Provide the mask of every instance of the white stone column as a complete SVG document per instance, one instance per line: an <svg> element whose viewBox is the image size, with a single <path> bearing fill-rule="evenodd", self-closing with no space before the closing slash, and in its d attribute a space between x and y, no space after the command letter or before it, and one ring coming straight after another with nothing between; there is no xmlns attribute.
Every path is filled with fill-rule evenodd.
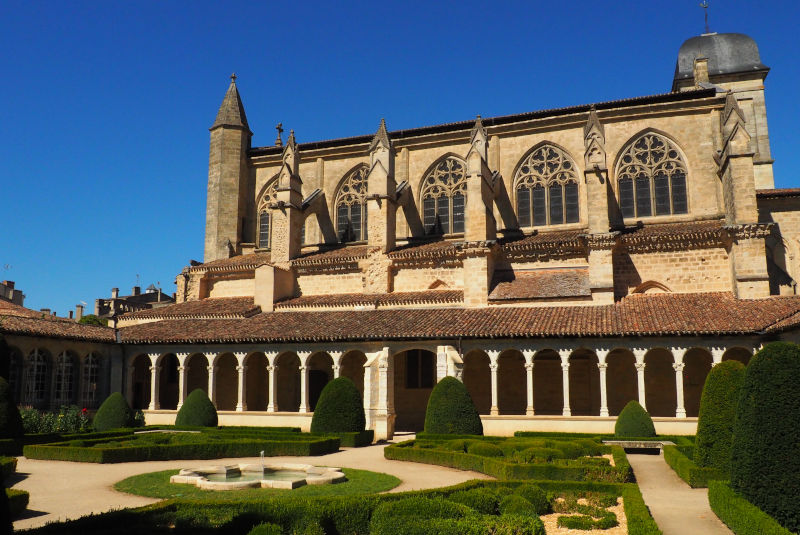
<svg viewBox="0 0 800 535"><path fill-rule="evenodd" d="M245 366L245 359L248 353L244 352L235 352L233 353L237 360L238 364L236 368L238 375L238 395L236 409L237 412L242 412L247 410L246 399L246 374L247 366Z"/></svg>
<svg viewBox="0 0 800 535"><path fill-rule="evenodd" d="M341 362L343 354L343 351L328 351L328 354L331 356L333 364L332 363L333 378L335 379L340 377L341 367Z"/></svg>
<svg viewBox="0 0 800 535"><path fill-rule="evenodd" d="M485 350L490 359L491 389L491 402L490 415L499 415L498 392L498 362L500 351L498 350Z"/></svg>
<svg viewBox="0 0 800 535"><path fill-rule="evenodd" d="M723 356L727 348L723 347L716 346L709 348L712 354L712 368L718 364L722 362Z"/></svg>
<svg viewBox="0 0 800 535"><path fill-rule="evenodd" d="M436 380L437 384L441 380L448 375L448 350L449 346L445 345L437 346L436 359Z"/></svg>
<svg viewBox="0 0 800 535"><path fill-rule="evenodd" d="M532 416L535 414L534 401L534 362L535 350L522 350L522 353L525 360L526 378L526 416Z"/></svg>
<svg viewBox="0 0 800 535"><path fill-rule="evenodd" d="M635 358L635 366L637 370L637 386L639 402L642 407L646 409L645 375L645 364L644 360L647 350L644 348L634 348L633 351Z"/></svg>
<svg viewBox="0 0 800 535"><path fill-rule="evenodd" d="M267 369L269 376L269 399L267 408L267 412L276 412L280 409L278 407L277 396L278 390L277 383L278 365L269 365Z"/></svg>
<svg viewBox="0 0 800 535"><path fill-rule="evenodd" d="M606 360L611 349L599 348L594 350L598 360L598 364L600 387L600 417L609 417L607 397L607 368L608 366Z"/></svg>
<svg viewBox="0 0 800 535"><path fill-rule="evenodd" d="M378 378L379 382L378 403L378 410L381 415L387 415L393 412L394 407L393 404L394 400L391 394L393 390L393 369L391 360L389 354L388 348L384 348L381 354L378 358Z"/></svg>
<svg viewBox="0 0 800 535"><path fill-rule="evenodd" d="M178 365L177 369L178 373L178 396L177 409L180 410L187 396L187 370L186 363L189 353L175 353L178 360Z"/></svg>
<svg viewBox="0 0 800 535"><path fill-rule="evenodd" d="M216 378L215 373L216 375L217 365L207 365L208 379L208 385L209 399L216 408L217 403L217 399Z"/></svg>
<svg viewBox="0 0 800 535"><path fill-rule="evenodd" d="M158 410L160 407L159 399L160 387L159 383L160 381L160 374L158 366L158 361L159 353L148 354L151 362L150 371L151 376L150 379L151 390L150 399L148 410Z"/></svg>
<svg viewBox="0 0 800 535"><path fill-rule="evenodd" d="M363 378L363 404L366 422L365 423L365 429L374 429L372 419L372 368L371 364L365 364L363 368L364 369Z"/></svg>
<svg viewBox="0 0 800 535"><path fill-rule="evenodd" d="M570 363L569 358L572 352L572 349L559 349L558 352L561 360L562 374L563 400L563 406L562 415L566 417L571 416L570 399L569 370Z"/></svg>
<svg viewBox="0 0 800 535"><path fill-rule="evenodd" d="M685 367L684 358L687 348L672 347L672 351L674 360L673 367L676 374L676 418L686 418L687 414L685 409L684 392L684 378L683 371Z"/></svg>
<svg viewBox="0 0 800 535"><path fill-rule="evenodd" d="M308 383L309 379L309 369L308 362L311 352L309 351L298 351L297 354L300 360L300 365L299 369L301 377L300 404L299 409L299 413L309 413L309 398L308 394L309 387Z"/></svg>

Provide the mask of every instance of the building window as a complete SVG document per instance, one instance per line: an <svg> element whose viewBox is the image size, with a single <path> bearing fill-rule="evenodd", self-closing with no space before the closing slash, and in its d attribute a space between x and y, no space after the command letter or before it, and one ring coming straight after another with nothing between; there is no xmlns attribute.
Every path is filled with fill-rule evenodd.
<svg viewBox="0 0 800 535"><path fill-rule="evenodd" d="M97 355L91 354L84 360L82 383L82 402L85 408L94 408L97 404L97 400L99 383L100 361Z"/></svg>
<svg viewBox="0 0 800 535"><path fill-rule="evenodd" d="M412 389L421 388L433 388L435 374L434 355L432 352L423 350L410 350L406 352L406 388Z"/></svg>
<svg viewBox="0 0 800 535"><path fill-rule="evenodd" d="M438 235L456 233L463 233L465 229L466 179L466 170L464 162L454 157L447 157L436 163L423 180L421 195L423 210L423 222L426 234L431 235Z"/></svg>
<svg viewBox="0 0 800 535"><path fill-rule="evenodd" d="M261 196L258 202L258 223L257 248L262 249L270 249L270 244L271 211L269 205L276 200L276 196L277 178L273 178L267 183Z"/></svg>
<svg viewBox="0 0 800 535"><path fill-rule="evenodd" d="M514 180L517 204L517 214L520 227L532 227L579 222L579 198L575 164L563 150L551 145L543 145L529 154L519 166Z"/></svg>
<svg viewBox="0 0 800 535"><path fill-rule="evenodd" d="M74 370L73 357L66 351L58 355L56 362L56 371L54 379L54 398L55 404L60 406L71 404L73 400Z"/></svg>
<svg viewBox="0 0 800 535"><path fill-rule="evenodd" d="M345 177L340 184L335 198L336 216L336 227L340 242L362 241L367 239L367 209L366 200L368 167L360 166Z"/></svg>
<svg viewBox="0 0 800 535"><path fill-rule="evenodd" d="M28 356L26 360L25 369L24 402L29 405L39 406L43 404L46 398L48 364L46 355L42 350L34 349Z"/></svg>
<svg viewBox="0 0 800 535"><path fill-rule="evenodd" d="M619 194L619 205L624 218L645 217L688 213L687 192L686 186L687 168L675 144L665 137L654 133L648 133L638 137L623 151L617 171Z"/></svg>
<svg viewBox="0 0 800 535"><path fill-rule="evenodd" d="M13 399L18 402L19 398L20 384L20 368L22 359L20 353L12 348L10 353L9 368L9 375L8 380L10 392L13 394Z"/></svg>

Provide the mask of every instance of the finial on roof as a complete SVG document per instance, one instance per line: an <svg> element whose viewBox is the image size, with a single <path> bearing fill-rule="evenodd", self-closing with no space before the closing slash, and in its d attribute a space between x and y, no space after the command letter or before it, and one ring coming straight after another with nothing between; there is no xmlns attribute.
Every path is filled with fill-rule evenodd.
<svg viewBox="0 0 800 535"><path fill-rule="evenodd" d="M711 34L708 22L708 10L709 4L708 0L702 0L704 1L700 2L699 6L704 9L705 29L705 34Z"/></svg>
<svg viewBox="0 0 800 535"><path fill-rule="evenodd" d="M277 132L277 137L275 143L275 145L279 147L283 145L282 138L282 133L284 130L282 126L282 123L278 123L275 128L276 128Z"/></svg>
<svg viewBox="0 0 800 535"><path fill-rule="evenodd" d="M382 118L378 129L374 136L369 148L369 151L372 152L376 147L380 145L388 149L390 148L390 143L388 134L384 118Z"/></svg>
<svg viewBox="0 0 800 535"><path fill-rule="evenodd" d="M230 78L232 83L235 83L237 76L235 72L231 74Z"/></svg>
<svg viewBox="0 0 800 535"><path fill-rule="evenodd" d="M487 137L487 133L482 121L481 115L477 115L476 119L471 132L471 142L474 142L476 135L481 134L484 139L488 138Z"/></svg>

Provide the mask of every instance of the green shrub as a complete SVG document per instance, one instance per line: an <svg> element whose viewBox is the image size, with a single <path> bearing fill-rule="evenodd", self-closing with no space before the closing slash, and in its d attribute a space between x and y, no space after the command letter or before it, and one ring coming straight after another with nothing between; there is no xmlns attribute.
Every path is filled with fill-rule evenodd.
<svg viewBox="0 0 800 535"><path fill-rule="evenodd" d="M796 498L800 486L800 455L797 450L800 443L800 346L791 343L777 342L768 344L754 356L747 367L739 398L735 423L731 462L731 487L754 505L773 517L783 526L791 531L800 531L800 501Z"/></svg>
<svg viewBox="0 0 800 535"><path fill-rule="evenodd" d="M434 387L429 398L424 425L425 433L447 434L482 435L483 429L479 414L464 384L453 377L445 377Z"/></svg>
<svg viewBox="0 0 800 535"><path fill-rule="evenodd" d="M539 517L533 506L530 502L521 496L514 494L503 497L498 506L498 509L501 515L534 516Z"/></svg>
<svg viewBox="0 0 800 535"><path fill-rule="evenodd" d="M715 468L701 467L697 466L685 453L679 446L665 445L663 449L664 458L668 465L688 484L694 488L708 487L710 480L724 480L728 479L728 473Z"/></svg>
<svg viewBox="0 0 800 535"><path fill-rule="evenodd" d="M744 365L734 359L720 363L712 368L706 379L702 392L693 461L697 466L713 468L728 473L730 469L731 443L740 387L744 379Z"/></svg>
<svg viewBox="0 0 800 535"><path fill-rule="evenodd" d="M563 452L559 449L543 447L531 447L517 453L514 457L517 461L523 463L546 462L563 457Z"/></svg>
<svg viewBox="0 0 800 535"><path fill-rule="evenodd" d="M216 409L209 399L206 393L201 389L195 389L186 398L176 417L175 426L215 427L218 425L218 417Z"/></svg>
<svg viewBox="0 0 800 535"><path fill-rule="evenodd" d="M311 425L311 431L318 433L354 432L362 432L365 428L365 418L362 398L354 383L349 378L339 377L325 385L314 410Z"/></svg>
<svg viewBox="0 0 800 535"><path fill-rule="evenodd" d="M0 377L0 438L5 439L20 439L24 434L21 416L14 400L10 386L5 378Z"/></svg>
<svg viewBox="0 0 800 535"><path fill-rule="evenodd" d="M496 445L490 443L476 442L478 441L468 444L468 449L467 451L469 454L487 457L503 457L503 451Z"/></svg>
<svg viewBox="0 0 800 535"><path fill-rule="evenodd" d="M281 527L279 525L268 523L261 523L252 528L248 533L248 535L281 535L282 533Z"/></svg>
<svg viewBox="0 0 800 535"><path fill-rule="evenodd" d="M791 535L790 531L781 526L777 521L736 493L731 489L727 482L721 481L710 481L709 486L708 497L710 506L716 515L737 535Z"/></svg>
<svg viewBox="0 0 800 535"><path fill-rule="evenodd" d="M616 515L612 512L599 507L577 504L572 511L580 514L577 516L560 516L557 523L561 527L565 527L569 529L586 530L592 530L596 529L601 530L609 529L618 525Z"/></svg>
<svg viewBox="0 0 800 535"><path fill-rule="evenodd" d="M468 441L461 439L451 440L446 442L442 444L442 447L446 449L463 453L467 451Z"/></svg>
<svg viewBox="0 0 800 535"><path fill-rule="evenodd" d="M615 437L619 438L648 437L656 437L654 425L652 419L647 411L636 401L633 400L628 402L619 415L615 425Z"/></svg>
<svg viewBox="0 0 800 535"><path fill-rule="evenodd" d="M449 500L469 507L483 514L496 514L498 510L498 494L491 490L484 488L476 488L468 490L456 492L448 496Z"/></svg>
<svg viewBox="0 0 800 535"><path fill-rule="evenodd" d="M340 439L340 445L343 447L360 447L372 444L374 437L374 430L365 430L358 432L343 432L327 433L336 436Z"/></svg>
<svg viewBox="0 0 800 535"><path fill-rule="evenodd" d="M526 499L532 506L534 511L539 515L548 514L551 509L551 505L547 495L541 487L533 484L522 484L515 491L516 494Z"/></svg>
<svg viewBox="0 0 800 535"><path fill-rule="evenodd" d="M8 501L9 511L12 519L20 517L25 510L26 510L29 503L29 493L25 491L11 488L5 491Z"/></svg>
<svg viewBox="0 0 800 535"><path fill-rule="evenodd" d="M13 457L0 457L0 479L4 480L16 472L17 458Z"/></svg>
<svg viewBox="0 0 800 535"><path fill-rule="evenodd" d="M94 417L93 426L96 431L102 431L126 427L130 425L132 420L132 412L125 398L118 392L114 392L102 403Z"/></svg>
<svg viewBox="0 0 800 535"><path fill-rule="evenodd" d="M393 535L399 533L407 535L427 535L431 533L440 534L477 533L474 529L475 522L458 522L469 516L475 516L476 512L466 506L441 498L412 497L383 503L375 507L370 524L370 535Z"/></svg>

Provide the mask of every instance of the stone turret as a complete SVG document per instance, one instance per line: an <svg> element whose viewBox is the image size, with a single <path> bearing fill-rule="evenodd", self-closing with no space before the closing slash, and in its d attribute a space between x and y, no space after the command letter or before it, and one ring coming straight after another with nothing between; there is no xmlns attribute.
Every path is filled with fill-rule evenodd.
<svg viewBox="0 0 800 535"><path fill-rule="evenodd" d="M252 133L249 128L243 105L235 82L236 76L232 74L230 84L214 122L210 129L210 145L205 244L204 258L206 262L229 257L239 252L242 240L244 216L247 204L247 186L249 171L247 152L250 147Z"/></svg>
<svg viewBox="0 0 800 535"><path fill-rule="evenodd" d="M278 179L276 202L270 207L272 212L271 247L271 261L275 264L286 263L295 258L300 254L302 243L302 238L301 234L304 218L302 207L302 181L299 175L299 163L300 157L293 129L282 152L282 164Z"/></svg>
<svg viewBox="0 0 800 535"><path fill-rule="evenodd" d="M367 179L368 183L367 191L368 197L367 204L369 216L368 221L368 245L379 248L381 253L388 253L395 247L396 223L396 191L397 187L394 176L394 155L384 119L382 119L379 128L370 145L370 167Z"/></svg>

